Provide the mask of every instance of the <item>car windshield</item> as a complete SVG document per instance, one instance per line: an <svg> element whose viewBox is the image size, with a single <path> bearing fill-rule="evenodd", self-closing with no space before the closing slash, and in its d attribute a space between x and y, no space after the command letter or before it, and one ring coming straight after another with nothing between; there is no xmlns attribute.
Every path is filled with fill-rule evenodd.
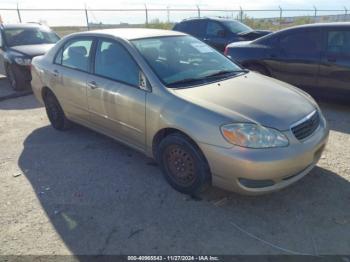
<svg viewBox="0 0 350 262"><path fill-rule="evenodd" d="M53 32L49 30L40 28L8 28L4 30L4 35L6 43L11 47L12 46L25 45L46 44L55 43L59 40L59 37Z"/></svg>
<svg viewBox="0 0 350 262"><path fill-rule="evenodd" d="M224 78L232 77L240 73L245 72L237 65L214 49L193 37L189 36L171 36L167 37L163 37L139 39L131 41L138 50L156 74L165 85L169 87L184 87L203 84L210 82L218 81Z"/></svg>
<svg viewBox="0 0 350 262"><path fill-rule="evenodd" d="M228 21L223 21L223 25L224 23L228 29L232 32L238 34L236 33L241 33L246 32L253 31L253 29L246 25L237 21L231 20L226 20Z"/></svg>

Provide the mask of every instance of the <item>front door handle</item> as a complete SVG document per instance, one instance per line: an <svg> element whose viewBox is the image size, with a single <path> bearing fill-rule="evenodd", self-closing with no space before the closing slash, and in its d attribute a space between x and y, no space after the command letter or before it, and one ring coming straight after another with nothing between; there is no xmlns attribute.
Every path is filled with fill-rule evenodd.
<svg viewBox="0 0 350 262"><path fill-rule="evenodd" d="M90 81L86 84L92 89L94 89L98 88L98 86L96 82L94 81Z"/></svg>

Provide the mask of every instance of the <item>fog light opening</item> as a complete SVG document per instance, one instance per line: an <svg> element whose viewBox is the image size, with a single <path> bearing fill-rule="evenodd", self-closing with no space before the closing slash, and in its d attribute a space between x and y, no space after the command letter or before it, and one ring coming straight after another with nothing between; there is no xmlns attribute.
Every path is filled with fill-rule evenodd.
<svg viewBox="0 0 350 262"><path fill-rule="evenodd" d="M252 179L239 178L239 183L245 187L250 188L263 188L273 186L275 184L274 181L270 180L250 180Z"/></svg>

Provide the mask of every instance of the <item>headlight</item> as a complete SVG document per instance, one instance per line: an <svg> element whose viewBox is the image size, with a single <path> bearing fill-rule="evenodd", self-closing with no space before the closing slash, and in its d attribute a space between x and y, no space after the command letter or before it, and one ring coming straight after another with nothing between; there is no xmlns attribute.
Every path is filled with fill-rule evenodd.
<svg viewBox="0 0 350 262"><path fill-rule="evenodd" d="M235 124L229 124L221 127L221 131L225 139L232 144L243 147L250 148L262 148L281 147L285 147L289 145L289 142L286 136L277 130L269 128L255 124L247 123L239 123Z"/></svg>
<svg viewBox="0 0 350 262"><path fill-rule="evenodd" d="M31 63L31 59L19 57L15 57L14 59L17 64L24 66L29 66Z"/></svg>

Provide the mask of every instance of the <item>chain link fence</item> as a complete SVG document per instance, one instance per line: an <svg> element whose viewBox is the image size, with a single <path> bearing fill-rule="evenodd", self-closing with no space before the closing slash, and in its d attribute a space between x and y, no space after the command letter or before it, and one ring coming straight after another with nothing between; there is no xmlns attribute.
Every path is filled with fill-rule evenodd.
<svg viewBox="0 0 350 262"><path fill-rule="evenodd" d="M0 8L0 14L4 22L10 21L13 22L37 22L46 23L51 26L60 28L63 35L72 31L100 28L123 27L151 27L169 29L175 23L189 17L206 17L215 16L236 19L245 23L254 28L274 30L293 25L321 22L350 21L350 15L346 6L340 9L319 9L315 7L308 9L284 9L280 7L273 9L245 9L241 8L235 9L210 9L197 6L193 8L152 8L145 5L141 8L117 9L93 9L89 8L73 9L68 8L58 9L20 8Z"/></svg>

